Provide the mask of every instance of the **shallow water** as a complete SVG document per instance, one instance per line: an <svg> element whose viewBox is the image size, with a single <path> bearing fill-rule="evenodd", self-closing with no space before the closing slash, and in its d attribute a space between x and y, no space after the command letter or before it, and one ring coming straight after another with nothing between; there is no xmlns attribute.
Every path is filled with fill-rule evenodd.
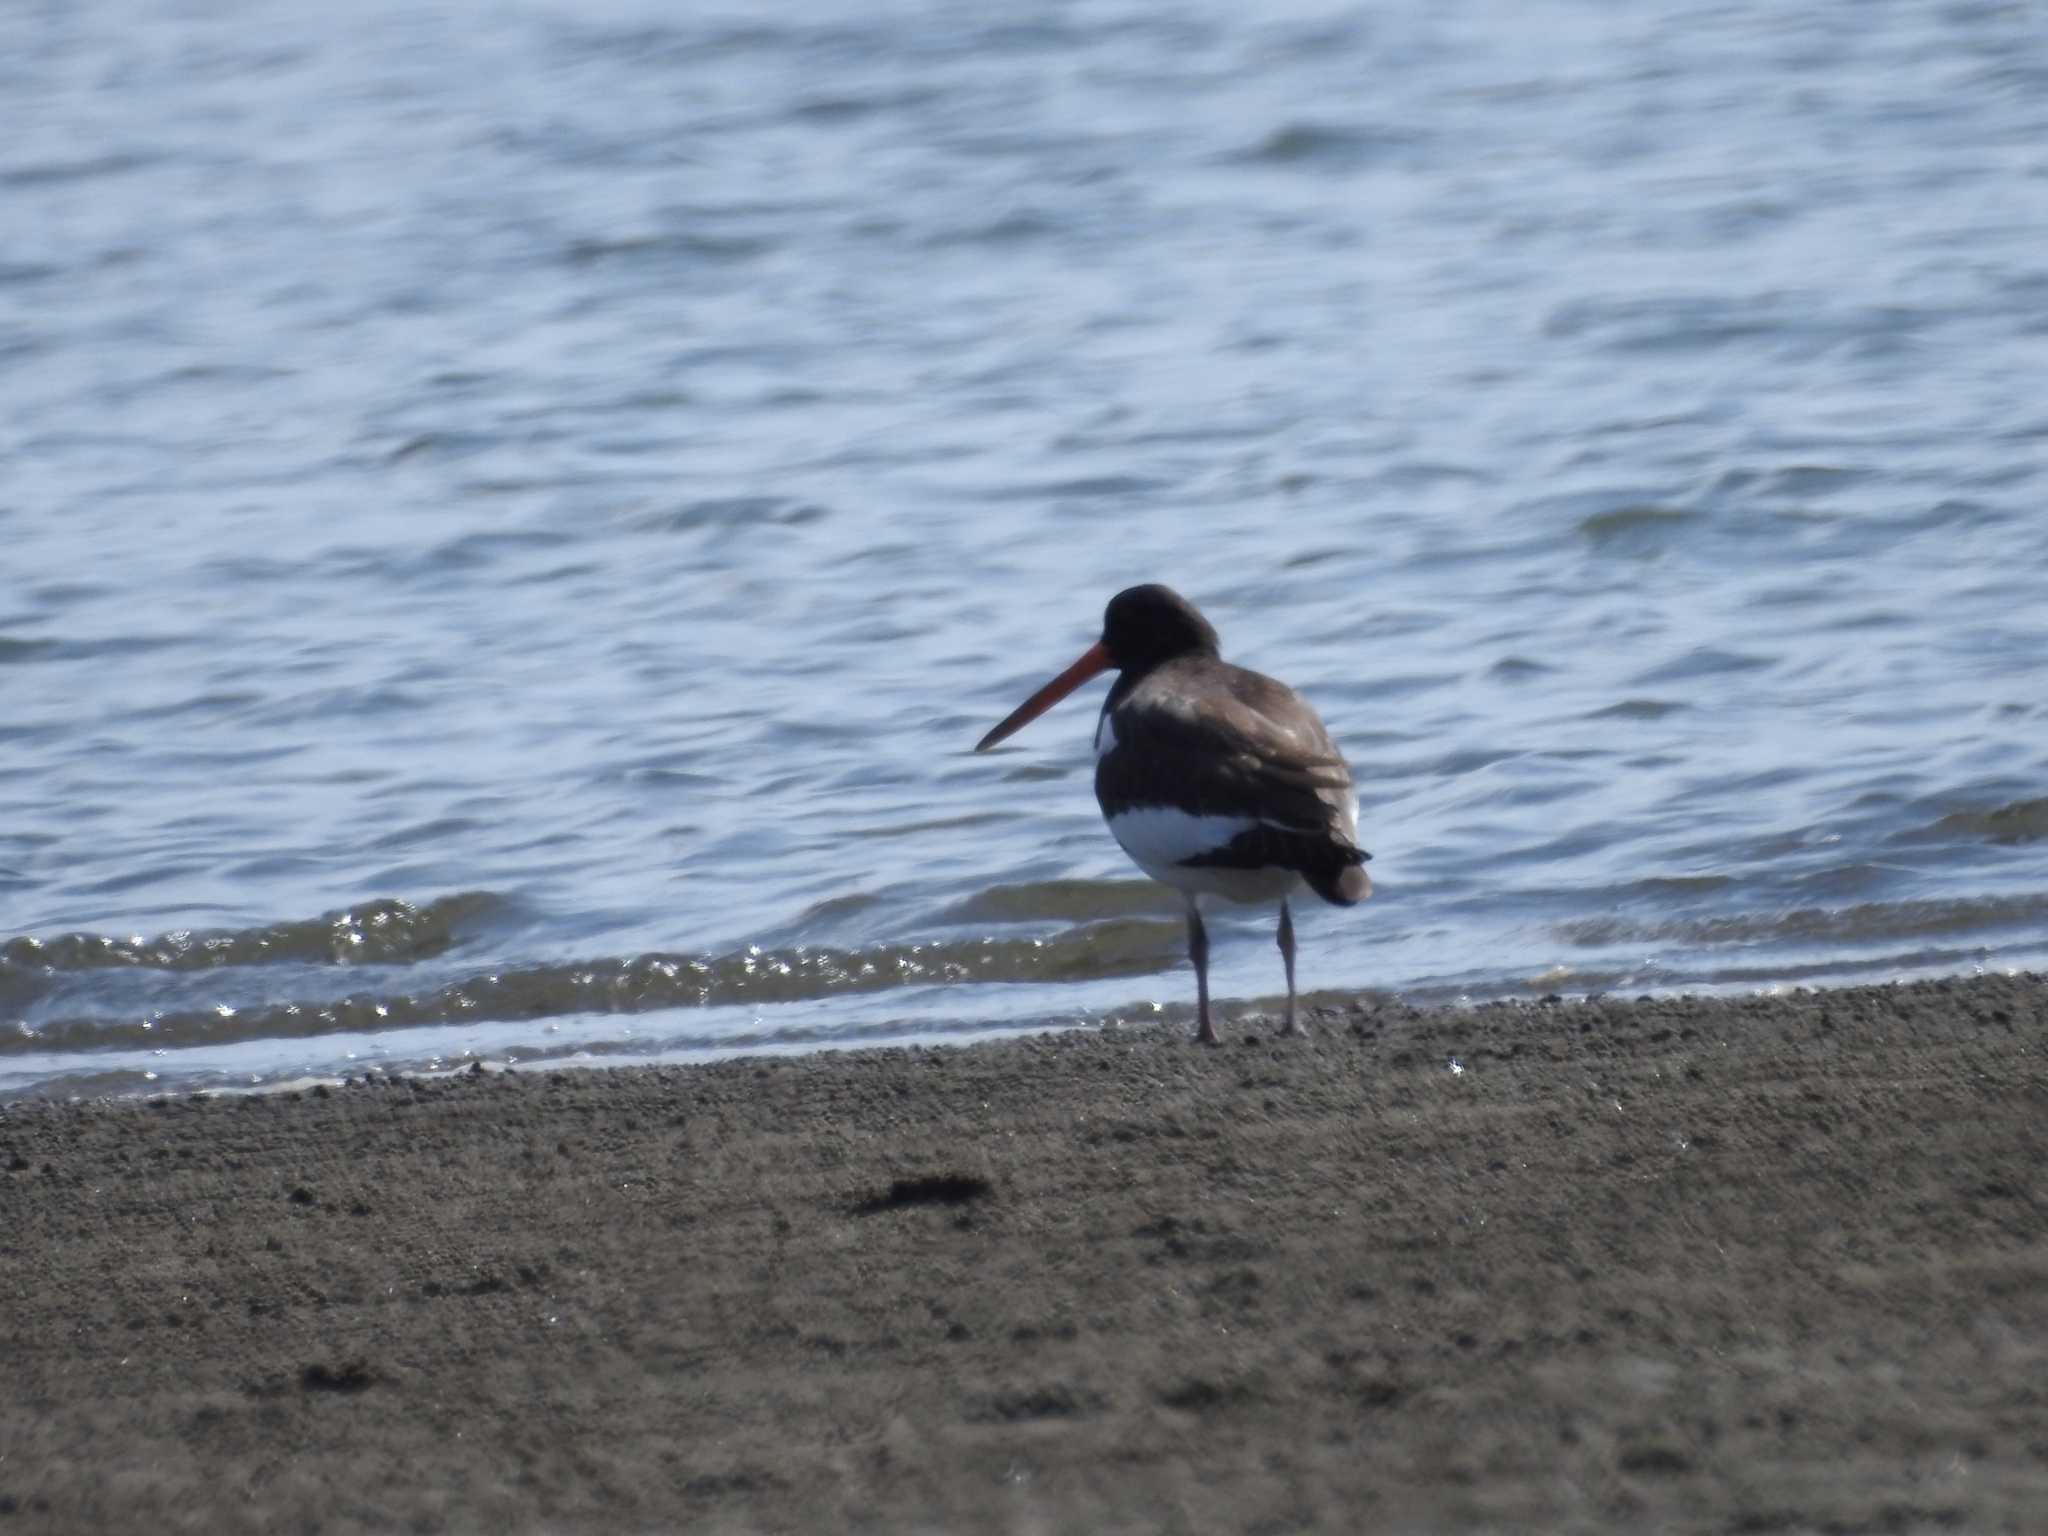
<svg viewBox="0 0 2048 1536"><path fill-rule="evenodd" d="M1770 5L1051 6L1026 19L950 4L725 9L539 3L505 11L16 7L0 19L0 192L0 1093L205 1086L468 1060L623 1059L915 1039L1186 1010L1192 993L1175 908L1125 864L1092 805L1089 740L1100 685L984 758L971 742L1093 637L1104 598L1132 580L1169 580L1205 607L1232 658L1288 678L1319 705L1357 769L1377 896L1362 909L1301 911L1304 986L1457 996L1778 985L2048 963L2047 606L2048 38L2033 7L1838 4ZM1281 982L1267 915L1218 924L1214 982L1235 1013L1269 1006Z"/></svg>

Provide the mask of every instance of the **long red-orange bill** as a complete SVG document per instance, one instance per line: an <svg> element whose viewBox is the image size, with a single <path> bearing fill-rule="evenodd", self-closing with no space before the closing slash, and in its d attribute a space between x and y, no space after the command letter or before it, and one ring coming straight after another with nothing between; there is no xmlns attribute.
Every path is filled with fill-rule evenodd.
<svg viewBox="0 0 2048 1536"><path fill-rule="evenodd" d="M1074 663L1028 698L977 743L975 751L984 751L1008 737L1045 712L1084 683L1108 668L1110 661L1105 646L1099 641L1082 654Z"/></svg>

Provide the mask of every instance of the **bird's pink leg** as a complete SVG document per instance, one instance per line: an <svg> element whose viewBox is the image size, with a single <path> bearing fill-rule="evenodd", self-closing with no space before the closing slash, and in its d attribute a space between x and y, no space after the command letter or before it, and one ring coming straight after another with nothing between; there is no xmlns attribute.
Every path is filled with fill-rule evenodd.
<svg viewBox="0 0 2048 1536"><path fill-rule="evenodd" d="M1284 897L1281 902L1277 942L1283 957L1287 984L1287 999L1284 1032L1289 1035L1304 1035L1308 1032L1297 1021L1295 956L1296 952L1294 929L1288 902Z"/></svg>
<svg viewBox="0 0 2048 1536"><path fill-rule="evenodd" d="M1197 978L1198 1010L1198 1030L1195 1038L1198 1043L1213 1045L1220 1043L1210 1019L1207 973L1209 950L1206 929L1194 899L1188 898L1188 920L1189 950Z"/></svg>

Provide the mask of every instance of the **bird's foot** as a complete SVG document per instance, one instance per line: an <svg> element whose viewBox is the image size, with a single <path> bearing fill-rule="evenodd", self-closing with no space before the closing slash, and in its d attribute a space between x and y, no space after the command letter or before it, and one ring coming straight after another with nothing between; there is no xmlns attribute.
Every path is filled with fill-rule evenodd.
<svg viewBox="0 0 2048 1536"><path fill-rule="evenodd" d="M1195 1043L1211 1046L1218 1046L1221 1042L1210 1021L1205 1016L1201 1021L1197 1032L1194 1038Z"/></svg>

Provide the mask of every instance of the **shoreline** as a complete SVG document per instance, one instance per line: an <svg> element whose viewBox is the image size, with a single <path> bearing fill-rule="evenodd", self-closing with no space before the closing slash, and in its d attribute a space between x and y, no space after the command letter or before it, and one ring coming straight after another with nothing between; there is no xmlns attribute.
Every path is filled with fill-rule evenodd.
<svg viewBox="0 0 2048 1536"><path fill-rule="evenodd" d="M1373 1530L2016 1530L2048 1502L2048 981L2021 975L1784 994L1422 1009L1367 996L1313 1013L1307 1043L1230 1031L1213 1051L1162 1025L629 1069L523 1068L252 1095L0 1104L1 1524L13 1529Z"/></svg>

